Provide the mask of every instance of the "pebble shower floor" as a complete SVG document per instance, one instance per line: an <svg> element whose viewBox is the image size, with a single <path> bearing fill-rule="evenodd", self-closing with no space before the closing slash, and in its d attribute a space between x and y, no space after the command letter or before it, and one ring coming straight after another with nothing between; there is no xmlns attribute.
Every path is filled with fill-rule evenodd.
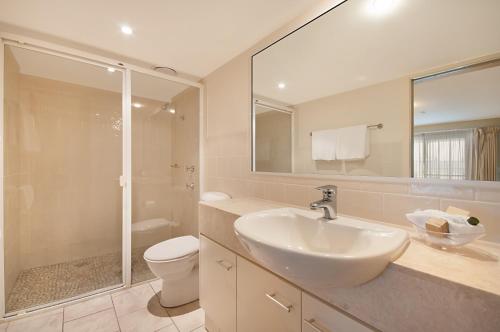
<svg viewBox="0 0 500 332"><path fill-rule="evenodd" d="M74 297L79 295L120 284L122 283L122 253L114 253L105 255L92 257L51 265L38 267L23 271L19 275L8 298L6 305L7 312L17 311ZM134 249L132 253L132 283L137 283L155 278L143 258L143 254L147 247Z"/></svg>

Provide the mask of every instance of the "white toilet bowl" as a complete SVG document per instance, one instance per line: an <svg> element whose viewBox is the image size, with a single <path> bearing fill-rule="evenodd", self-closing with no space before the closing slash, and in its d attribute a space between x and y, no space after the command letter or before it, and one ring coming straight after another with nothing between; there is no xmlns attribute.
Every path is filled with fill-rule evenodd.
<svg viewBox="0 0 500 332"><path fill-rule="evenodd" d="M147 249L144 254L144 258L152 272L163 281L160 302L163 307L175 307L197 300L199 296L198 279L199 281L198 264L199 240L192 236L183 236L161 242Z"/></svg>

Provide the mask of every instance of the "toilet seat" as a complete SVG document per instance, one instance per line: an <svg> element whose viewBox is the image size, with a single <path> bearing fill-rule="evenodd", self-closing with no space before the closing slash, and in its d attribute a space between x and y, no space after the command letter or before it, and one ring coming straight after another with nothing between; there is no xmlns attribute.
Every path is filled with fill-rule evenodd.
<svg viewBox="0 0 500 332"><path fill-rule="evenodd" d="M183 236L167 240L159 243L147 249L144 254L144 258L148 261L155 262L168 261L177 260L198 253L199 249L199 240L193 236L189 235L190 236Z"/></svg>

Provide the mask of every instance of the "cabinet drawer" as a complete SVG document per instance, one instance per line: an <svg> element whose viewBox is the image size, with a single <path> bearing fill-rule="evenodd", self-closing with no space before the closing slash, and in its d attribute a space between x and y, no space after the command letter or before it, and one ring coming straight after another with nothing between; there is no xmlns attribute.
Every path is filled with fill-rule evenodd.
<svg viewBox="0 0 500 332"><path fill-rule="evenodd" d="M300 322L301 316L301 292L295 287L254 264L238 256L237 261L238 270L237 277L237 331L240 332L300 332L301 328Z"/></svg>
<svg viewBox="0 0 500 332"><path fill-rule="evenodd" d="M230 251L203 236L200 236L200 303L205 311L206 327L210 332L236 332L236 255Z"/></svg>
<svg viewBox="0 0 500 332"><path fill-rule="evenodd" d="M333 308L305 293L302 293L302 332L370 332L374 331L345 315Z"/></svg>

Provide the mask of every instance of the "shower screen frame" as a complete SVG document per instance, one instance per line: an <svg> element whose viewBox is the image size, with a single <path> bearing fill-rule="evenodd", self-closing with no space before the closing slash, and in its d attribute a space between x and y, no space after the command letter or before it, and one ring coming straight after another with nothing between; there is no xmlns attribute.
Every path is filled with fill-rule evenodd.
<svg viewBox="0 0 500 332"><path fill-rule="evenodd" d="M203 116L204 98L204 86L200 83L179 77L157 72L151 69L127 63L117 59L109 58L37 39L27 37L9 33L0 32L0 160L0 219L0 318L16 316L20 314L27 315L45 308L53 308L60 307L70 302L80 302L95 296L113 292L119 289L131 287L131 264L132 236L131 232L132 184L132 110L131 71L136 72L187 85L199 89L199 168L202 169L203 157L204 120ZM4 58L6 46L16 47L68 59L105 68L112 68L122 73L122 174L119 180L122 191L122 283L117 285L75 297L11 313L6 316L4 246L4 98ZM199 173L200 193L202 192L202 172Z"/></svg>

